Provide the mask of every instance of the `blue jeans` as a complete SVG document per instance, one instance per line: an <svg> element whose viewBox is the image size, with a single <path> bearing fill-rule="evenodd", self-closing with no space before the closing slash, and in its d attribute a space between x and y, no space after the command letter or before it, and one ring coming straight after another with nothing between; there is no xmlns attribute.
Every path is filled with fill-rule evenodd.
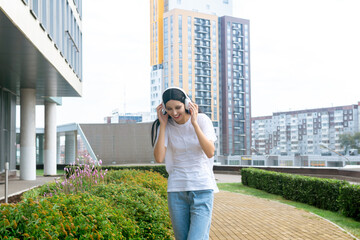
<svg viewBox="0 0 360 240"><path fill-rule="evenodd" d="M198 191L170 192L168 192L168 205L173 228L176 240L208 240L210 231L212 210L213 206L213 198L214 200L213 190L200 190Z"/></svg>

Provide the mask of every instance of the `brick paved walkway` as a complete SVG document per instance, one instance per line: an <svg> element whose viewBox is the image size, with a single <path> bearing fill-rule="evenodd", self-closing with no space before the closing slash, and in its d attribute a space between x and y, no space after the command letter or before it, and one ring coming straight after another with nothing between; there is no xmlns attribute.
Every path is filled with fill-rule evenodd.
<svg viewBox="0 0 360 240"><path fill-rule="evenodd" d="M223 191L215 194L215 198L212 223L210 237L211 240L227 240L231 239L258 240L278 240L282 239L293 240L299 239L318 240L337 240L356 239L346 232L328 221L306 211L297 209L291 206L277 202L245 195Z"/></svg>

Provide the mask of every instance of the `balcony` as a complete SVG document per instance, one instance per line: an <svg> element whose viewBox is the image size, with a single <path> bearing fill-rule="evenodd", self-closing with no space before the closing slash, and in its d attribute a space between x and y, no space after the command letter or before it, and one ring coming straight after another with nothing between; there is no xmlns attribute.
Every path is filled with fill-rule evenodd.
<svg viewBox="0 0 360 240"><path fill-rule="evenodd" d="M200 55L196 55L195 61L202 62L210 62L210 57L206 56L208 57L204 57Z"/></svg>
<svg viewBox="0 0 360 240"><path fill-rule="evenodd" d="M194 89L196 90L195 91L203 92L207 92L211 91L210 87L198 87Z"/></svg>
<svg viewBox="0 0 360 240"><path fill-rule="evenodd" d="M211 85L211 82L210 77L206 77L196 76L195 81L196 84L198 84Z"/></svg>
<svg viewBox="0 0 360 240"><path fill-rule="evenodd" d="M210 63L196 63L195 65L195 69L203 69L210 70L211 68L211 67Z"/></svg>
<svg viewBox="0 0 360 240"><path fill-rule="evenodd" d="M195 32L204 33L209 33L210 32L210 28L206 26L205 27L197 26L195 28Z"/></svg>
<svg viewBox="0 0 360 240"><path fill-rule="evenodd" d="M194 23L195 25L210 26L210 22L209 20L203 19L195 18L195 22Z"/></svg>

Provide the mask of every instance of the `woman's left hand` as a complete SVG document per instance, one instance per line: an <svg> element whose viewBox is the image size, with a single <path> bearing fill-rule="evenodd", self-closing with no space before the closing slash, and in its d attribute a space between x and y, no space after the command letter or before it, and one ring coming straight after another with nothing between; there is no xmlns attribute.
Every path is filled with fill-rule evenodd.
<svg viewBox="0 0 360 240"><path fill-rule="evenodd" d="M198 105L196 103L190 102L189 105L189 109L191 116L191 121L192 125L197 124L198 110Z"/></svg>

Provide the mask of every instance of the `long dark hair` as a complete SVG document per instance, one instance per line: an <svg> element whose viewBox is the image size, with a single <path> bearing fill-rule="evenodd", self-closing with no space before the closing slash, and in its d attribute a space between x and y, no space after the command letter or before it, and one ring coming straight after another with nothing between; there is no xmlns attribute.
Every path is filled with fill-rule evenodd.
<svg viewBox="0 0 360 240"><path fill-rule="evenodd" d="M185 104L185 101L186 97L184 93L184 92L179 89L175 88L170 88L166 90L165 91L162 95L162 100L165 106L166 106L166 103L170 100L176 100L181 102ZM153 147L154 147L157 137L157 133L160 123L159 119L157 119L153 122L151 130L151 142ZM186 113L189 113L189 111L185 109ZM169 115L169 119L171 118Z"/></svg>

